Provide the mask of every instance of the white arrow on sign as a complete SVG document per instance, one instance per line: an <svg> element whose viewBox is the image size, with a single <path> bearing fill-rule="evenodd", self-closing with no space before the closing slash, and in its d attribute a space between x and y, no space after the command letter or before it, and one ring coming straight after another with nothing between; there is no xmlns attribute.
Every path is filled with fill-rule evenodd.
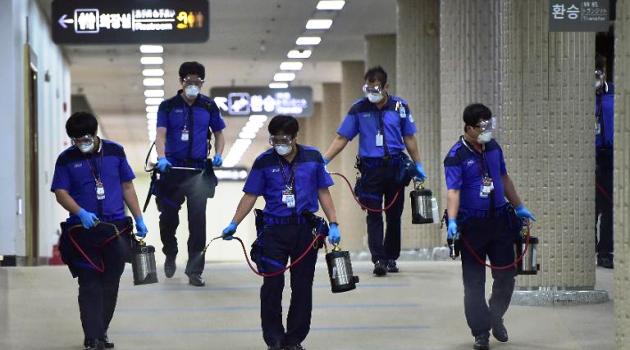
<svg viewBox="0 0 630 350"><path fill-rule="evenodd" d="M66 13L59 18L58 22L65 30L67 27L66 23L67 24L72 24L74 23L74 19L69 19L65 18L67 17Z"/></svg>

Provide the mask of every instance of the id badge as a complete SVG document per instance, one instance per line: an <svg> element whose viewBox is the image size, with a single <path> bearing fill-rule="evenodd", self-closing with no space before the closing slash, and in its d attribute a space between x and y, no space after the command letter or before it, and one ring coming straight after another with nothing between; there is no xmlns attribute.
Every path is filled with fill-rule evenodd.
<svg viewBox="0 0 630 350"><path fill-rule="evenodd" d="M382 147L383 145L383 135L379 133L377 133L376 136L375 145L378 147Z"/></svg>
<svg viewBox="0 0 630 350"><path fill-rule="evenodd" d="M288 208L294 208L295 206L295 196L291 190L284 190L282 194L282 202L287 205Z"/></svg>
<svg viewBox="0 0 630 350"><path fill-rule="evenodd" d="M96 183L96 192L97 200L104 200L105 198L105 191L102 182L98 181Z"/></svg>
<svg viewBox="0 0 630 350"><path fill-rule="evenodd" d="M482 180L482 185L480 193L480 198L487 198L494 188L493 184L492 179L488 177L484 177Z"/></svg>
<svg viewBox="0 0 630 350"><path fill-rule="evenodd" d="M181 139L181 141L185 141L185 142L189 141L189 131L187 129L183 129L185 130L182 130Z"/></svg>

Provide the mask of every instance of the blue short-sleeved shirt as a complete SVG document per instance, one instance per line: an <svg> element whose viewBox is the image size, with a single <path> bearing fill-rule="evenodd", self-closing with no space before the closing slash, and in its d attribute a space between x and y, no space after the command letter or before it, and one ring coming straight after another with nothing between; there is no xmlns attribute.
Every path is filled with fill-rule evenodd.
<svg viewBox="0 0 630 350"><path fill-rule="evenodd" d="M208 136L210 131L215 132L225 129L225 124L218 107L209 97L199 94L192 106L188 104L181 95L179 90L177 95L161 103L158 110L157 123L157 127L163 127L167 129L166 135L165 154L168 160L175 165L180 162L186 160L206 160L208 151ZM182 134L183 130L188 130L189 136L189 141L182 141Z"/></svg>
<svg viewBox="0 0 630 350"><path fill-rule="evenodd" d="M492 140L486 144L483 155L476 151L461 138L451 149L444 160L445 174L447 189L452 190L460 190L460 208L474 210L488 210L490 206L490 195L486 198L481 198L482 179L484 172L483 162L485 157L486 168L493 181L494 191L495 209L504 206L507 202L505 196L503 183L501 177L507 174L505 163L502 150L496 141Z"/></svg>
<svg viewBox="0 0 630 350"><path fill-rule="evenodd" d="M131 181L136 177L127 161L123 147L113 142L101 139L99 152L85 155L74 145L61 153L57 160L51 188L52 192L59 189L66 190L77 203L82 208L97 215L101 221L110 221L123 219L125 215L122 183ZM102 215L98 210L98 201L96 195L96 182L95 175L101 179L105 192L105 198L102 202ZM69 223L77 223L81 220L76 215L70 215L67 221Z"/></svg>
<svg viewBox="0 0 630 350"><path fill-rule="evenodd" d="M596 95L596 111L595 111L597 120L596 141L596 148L613 148L614 132L614 83L607 83L608 90L600 94Z"/></svg>
<svg viewBox="0 0 630 350"><path fill-rule="evenodd" d="M413 136L416 132L416 126L407 102L396 96L389 96L386 105L380 110L372 103L367 98L363 98L355 102L337 130L338 134L351 141L359 133L359 157L381 157L385 156L385 147L386 145L390 155L397 155L404 151L405 147L403 136ZM383 141L385 146L377 146L376 141L378 131L383 135Z"/></svg>
<svg viewBox="0 0 630 350"><path fill-rule="evenodd" d="M334 181L326 170L322 155L317 149L307 146L299 145L297 154L291 164L275 152L272 148L258 156L253 165L243 189L245 193L264 197L266 204L263 213L278 216L289 216L299 214L305 211L314 212L318 211L318 190L332 186ZM294 191L296 203L295 208L289 208L282 201L282 193L290 179L291 170L294 174Z"/></svg>

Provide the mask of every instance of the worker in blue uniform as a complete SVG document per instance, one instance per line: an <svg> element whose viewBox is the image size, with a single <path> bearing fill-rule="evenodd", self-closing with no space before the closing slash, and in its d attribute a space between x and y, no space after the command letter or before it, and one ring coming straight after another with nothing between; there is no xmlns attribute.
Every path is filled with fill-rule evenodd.
<svg viewBox="0 0 630 350"><path fill-rule="evenodd" d="M296 266L291 267L291 298L286 330L283 325L281 304L285 280L283 274L272 277L265 277L260 291L262 328L264 340L270 350L304 350L301 344L309 333L312 308L312 287L318 250L310 247L314 237L314 229L323 219L313 220L319 202L329 222L328 240L333 244L339 244L340 236L334 204L328 188L334 184L327 171L321 154L314 148L297 143L299 127L296 119L292 116L278 115L271 120L268 127L272 148L258 156L252 167L243 189L244 194L238 205L236 212L231 222L223 231L224 239L231 239L239 224L252 209L259 195L265 199L265 209L257 215L257 240L252 246L251 254L260 271L270 273L284 269L290 257L292 262L308 250L306 257Z"/></svg>
<svg viewBox="0 0 630 350"><path fill-rule="evenodd" d="M597 238L597 265L606 268L614 268L613 237L613 164L614 155L613 151L614 131L614 83L607 81L606 57L597 54L596 59L596 79L595 83L596 95L596 106L595 110L596 120L596 214L599 219L599 234Z"/></svg>
<svg viewBox="0 0 630 350"><path fill-rule="evenodd" d="M73 276L78 277L79 291L78 299L81 319L85 338L84 343L85 349L113 348L114 344L108 339L107 330L112 319L116 305L120 278L123 272L125 261L129 259L130 253L132 222L125 214L124 206L125 202L135 219L138 237L145 237L148 231L144 223L135 190L132 181L135 177L127 161L123 147L113 142L99 138L97 134L98 123L96 118L91 114L83 112L74 113L67 121L66 126L67 135L72 139L72 146L61 153L57 159L51 189L55 194L58 203L71 214L62 225L62 234L60 238L60 251Z"/></svg>
<svg viewBox="0 0 630 350"><path fill-rule="evenodd" d="M188 261L185 272L192 286L204 286L205 282L202 277L205 261L202 254L206 243L206 212L207 198L213 197L217 180L213 171L213 166L221 166L225 141L222 131L225 125L218 106L208 97L199 93L205 79L205 67L197 62L185 62L180 66L179 75L182 88L175 96L162 102L159 107L157 119L156 148L158 159L157 168L161 172L157 187L157 202L160 213L160 232L164 253L166 257L164 267L166 277L171 278L176 270L176 256L178 252L176 233L179 222L179 212L183 203L187 201L189 234L188 243ZM215 139L215 154L212 160L208 159L212 134ZM192 168L196 170L171 169L174 168Z"/></svg>
<svg viewBox="0 0 630 350"><path fill-rule="evenodd" d="M482 104L470 104L463 111L464 134L449 151L444 161L447 195L448 239L456 239L461 233L461 238L470 246L469 250L465 243L461 253L464 287L465 316L475 339L474 349L483 350L489 349L489 335L491 330L494 337L501 342L508 342L508 334L503 321L503 317L508 308L514 288L516 272L515 268L492 271L493 280L492 294L488 305L485 298L485 284L486 274L484 262L488 257L493 266L505 266L514 262L514 243L522 226L522 219L535 220L534 215L524 206L506 169L502 148L492 137L495 121L489 108ZM475 253L483 262L477 261L471 251Z"/></svg>
<svg viewBox="0 0 630 350"><path fill-rule="evenodd" d="M366 220L369 246L376 276L383 276L390 272L399 272L396 262L400 255L401 243L401 217L404 206L404 188L412 177L407 177L409 165L420 180L424 181L426 177L420 158L416 137L416 126L407 102L400 98L388 94L387 74L382 67L378 66L368 70L364 76L365 83L363 89L365 97L355 102L337 130L337 134L324 155L325 163L331 161L355 136L359 134L359 150L357 167L362 175L356 185L355 191L362 204L370 208L382 208L383 196L386 204L397 198L386 212L386 225L385 236L382 212L368 211ZM409 157L403 152L406 149L414 163L409 162Z"/></svg>

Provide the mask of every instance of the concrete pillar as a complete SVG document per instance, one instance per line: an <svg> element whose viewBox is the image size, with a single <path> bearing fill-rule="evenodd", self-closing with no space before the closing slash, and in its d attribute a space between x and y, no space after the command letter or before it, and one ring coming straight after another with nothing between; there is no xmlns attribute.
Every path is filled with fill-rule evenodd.
<svg viewBox="0 0 630 350"><path fill-rule="evenodd" d="M335 184L332 191L340 222L344 249L355 251L367 249L365 214L356 203L346 183L340 177L334 176ZM336 130L354 102L362 96L363 77L365 69L364 61L342 61L341 99L341 109L335 120L335 126L329 129L330 141L335 134ZM343 173L354 187L356 177L356 171L354 167L358 150L358 135L333 161L329 166L330 171Z"/></svg>
<svg viewBox="0 0 630 350"><path fill-rule="evenodd" d="M335 135L335 131L338 126L339 115L341 114L341 84L337 83L323 83L323 98L320 121L316 124L317 132L316 130L317 142L313 144L324 153Z"/></svg>
<svg viewBox="0 0 630 350"><path fill-rule="evenodd" d="M594 177L595 173L593 112L594 92L592 87L595 45L595 33L548 33L548 0L510 0L502 3L501 14L502 64L503 110L499 117L502 141L507 167L523 201L536 215L538 221L533 224L532 234L540 239L538 254L541 271L535 276L519 277L513 302L519 304L541 304L563 302L599 302L607 300L607 293L593 291L595 284L595 249L594 234L595 202Z"/></svg>
<svg viewBox="0 0 630 350"><path fill-rule="evenodd" d="M440 194L442 185L440 178L442 171L442 156L440 150L440 82L439 25L439 0L398 0L398 16L396 65L398 69L396 82L398 95L408 102L418 129L417 136L421 158L428 178L425 186L433 191L442 209L445 203ZM411 209L408 201L410 188L408 187L405 196L405 207L402 224L403 230L402 245L403 249L431 248L443 245L438 225L412 225L411 220Z"/></svg>
<svg viewBox="0 0 630 350"><path fill-rule="evenodd" d="M383 67L388 75L389 93L395 96L396 92L397 67L396 62L396 34L374 34L372 35L366 35L365 39L366 45L366 61L365 66L367 69L379 65Z"/></svg>
<svg viewBox="0 0 630 350"><path fill-rule="evenodd" d="M621 1L617 5L617 17L615 23L615 82L619 82L615 85L615 107L614 178L614 229L615 269L614 273L615 283L614 294L615 298L616 338L617 349L630 349L630 297L628 293L630 286L630 162L629 158L630 150L630 88L626 83L630 74L630 3Z"/></svg>
<svg viewBox="0 0 630 350"><path fill-rule="evenodd" d="M313 116L306 118L299 118L300 126L301 143L316 147L322 152L324 152L318 142L319 141L317 135L318 128L317 127L318 123L321 123L322 115L322 102L314 102L313 107Z"/></svg>

